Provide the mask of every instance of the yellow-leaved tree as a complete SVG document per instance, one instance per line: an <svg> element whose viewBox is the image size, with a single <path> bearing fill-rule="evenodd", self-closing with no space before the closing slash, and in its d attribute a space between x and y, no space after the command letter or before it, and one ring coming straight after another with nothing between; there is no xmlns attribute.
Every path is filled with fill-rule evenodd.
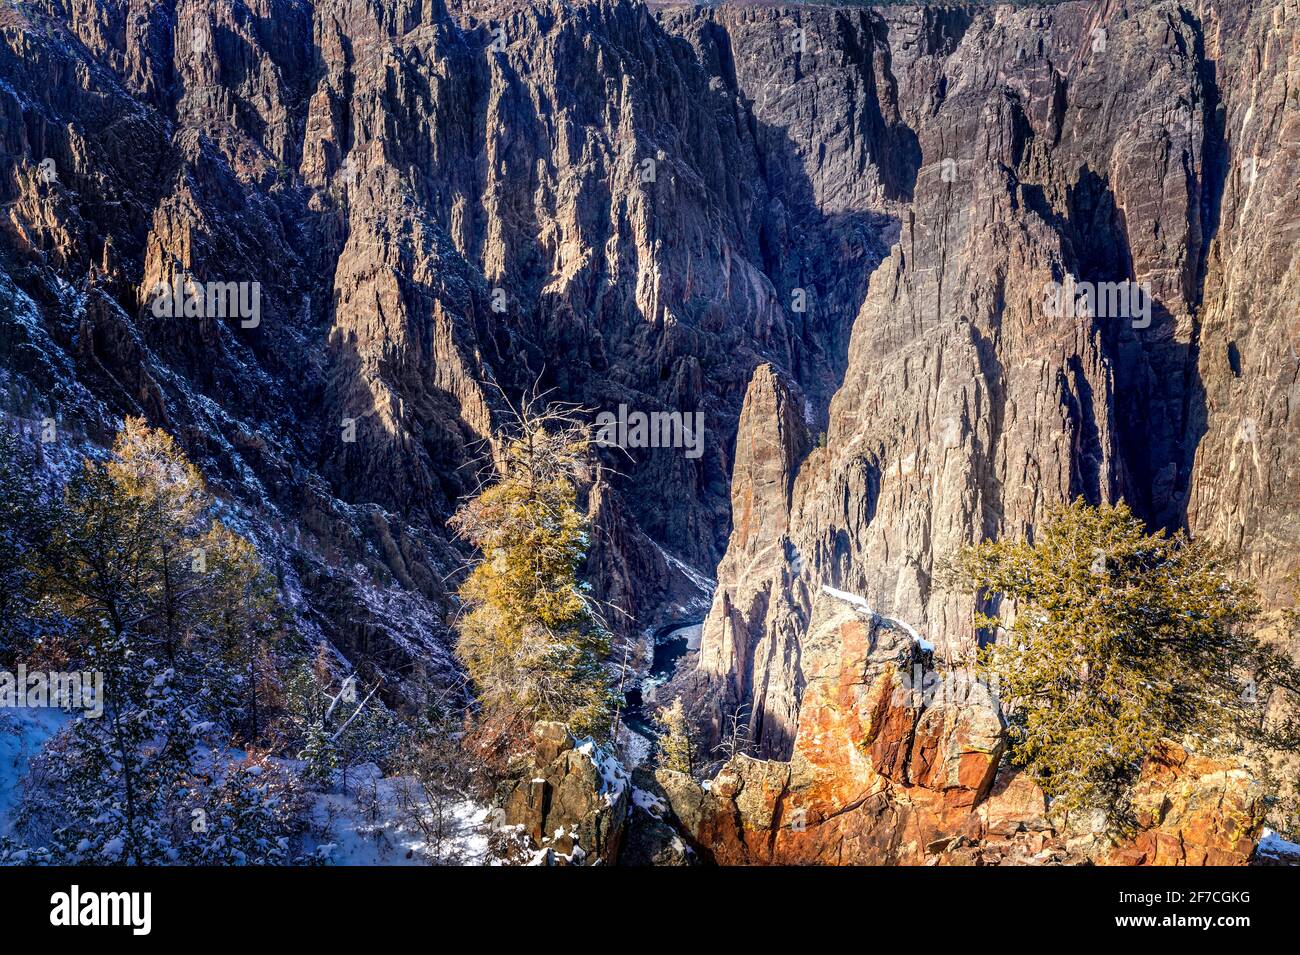
<svg viewBox="0 0 1300 955"><path fill-rule="evenodd" d="M534 400L525 401L504 430L498 455L496 480L458 509L450 523L455 532L477 548L480 558L458 591L464 607L458 622L458 654L474 684L487 720L506 736L521 737L535 720L565 721L577 735L609 736L614 697L606 661L611 639L598 607L578 573L588 543L588 524L577 505L577 492L589 462L589 432L574 408Z"/></svg>

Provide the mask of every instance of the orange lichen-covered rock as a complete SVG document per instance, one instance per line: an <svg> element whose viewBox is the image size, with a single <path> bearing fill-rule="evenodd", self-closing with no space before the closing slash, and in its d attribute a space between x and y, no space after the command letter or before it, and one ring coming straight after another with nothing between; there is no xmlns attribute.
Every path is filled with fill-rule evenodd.
<svg viewBox="0 0 1300 955"><path fill-rule="evenodd" d="M970 808L986 795L992 784L1005 744L1002 722L997 706L986 688L972 681L964 699L943 701L926 709L917 726L912 745L909 779L915 785L943 792L949 806Z"/></svg>
<svg viewBox="0 0 1300 955"><path fill-rule="evenodd" d="M1261 786L1243 770L1202 756L1192 755L1178 745L1167 744L1147 761L1134 793L1133 805L1141 831L1131 842L1105 855L1102 861L1113 864L1170 865L1244 865L1250 860L1258 840L1264 816Z"/></svg>
<svg viewBox="0 0 1300 955"><path fill-rule="evenodd" d="M906 628L873 614L863 603L823 594L817 597L801 657L806 685L790 762L735 756L705 786L677 773L664 786L676 822L704 856L722 864L1021 865L1100 861L1112 864L1244 864L1251 856L1261 821L1260 793L1245 772L1166 745L1145 766L1134 794L1140 834L1121 845L1107 845L1098 833L1077 833L1082 821L1052 818L1043 789L1001 759L1007 743L998 702L986 686L961 673L926 671L927 652Z"/></svg>

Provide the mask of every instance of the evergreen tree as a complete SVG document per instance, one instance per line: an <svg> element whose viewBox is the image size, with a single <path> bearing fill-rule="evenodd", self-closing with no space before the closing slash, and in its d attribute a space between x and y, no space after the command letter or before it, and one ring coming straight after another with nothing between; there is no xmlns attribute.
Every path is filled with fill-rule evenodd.
<svg viewBox="0 0 1300 955"><path fill-rule="evenodd" d="M309 723L304 730L303 746L298 755L304 762L303 776L315 785L324 788L329 786L339 765L337 749L321 721L316 720Z"/></svg>
<svg viewBox="0 0 1300 955"><path fill-rule="evenodd" d="M614 695L605 662L611 638L577 573L586 553L588 525L577 507L577 486L587 461L589 442L586 428L564 409L553 406L540 411L527 404L504 435L499 479L460 508L450 523L454 530L477 548L482 556L458 591L465 608L458 622L458 654L475 684L487 718L500 724L506 736L521 736L535 720L563 720L577 733L603 738L609 734Z"/></svg>
<svg viewBox="0 0 1300 955"><path fill-rule="evenodd" d="M274 652L288 625L278 597L277 580L264 569L253 545L215 521L201 542L201 552L208 555L208 572L211 577L203 622L225 662L231 669L233 695L232 706L239 718L241 737L254 744L260 740L267 725L269 711L281 703L283 690L274 658Z"/></svg>
<svg viewBox="0 0 1300 955"><path fill-rule="evenodd" d="M249 543L212 520L211 505L196 472L170 438L129 420L108 459L86 461L54 509L47 541L27 559L31 587L45 616L66 621L64 650L71 664L104 675L103 717L81 719L49 745L39 764L40 798L27 798L19 815L23 831L41 833L56 860L65 862L140 863L175 861L183 857L191 835L184 808L211 773L208 765L241 708L249 666L254 674L271 646L265 632L277 601Z"/></svg>
<svg viewBox="0 0 1300 955"><path fill-rule="evenodd" d="M18 813L20 829L44 833L46 844L62 864L159 864L177 861L177 809L190 779L200 771L198 741L203 727L193 723L173 680L174 672L151 659L120 651L108 632L88 656L86 666L106 671L104 713L100 719L82 718L48 744L36 761L33 772L50 798L25 800Z"/></svg>
<svg viewBox="0 0 1300 955"><path fill-rule="evenodd" d="M364 691L355 675L335 679L328 646L321 642L314 658L296 669L287 686L287 714L288 732L298 749L298 756L306 765L303 775L321 788L330 785L336 772L341 770L345 788L347 769L365 762L384 764L401 742L402 735L391 714L378 698L379 680Z"/></svg>
<svg viewBox="0 0 1300 955"><path fill-rule="evenodd" d="M251 752L241 759L224 761L193 782L184 818L188 823L188 832L181 836L180 862L193 865L283 865L300 861L292 851L291 840L305 828L305 796L297 776L263 752Z"/></svg>
<svg viewBox="0 0 1300 955"><path fill-rule="evenodd" d="M86 812L86 805L101 805L108 822L99 839L86 838L87 848L102 852L112 860L144 862L150 857L148 834L143 831L148 810L143 745L151 738L152 714L145 709L156 700L149 693L157 665L132 644L144 621L150 617L151 511L141 499L122 494L103 462L88 461L70 483L50 544L40 561L42 589L76 626L85 667L104 674L105 713L101 720L81 720L75 729L76 747L63 762L62 794L72 815Z"/></svg>
<svg viewBox="0 0 1300 955"><path fill-rule="evenodd" d="M1062 809L1101 809L1112 827L1121 831L1127 823L1125 795L1145 756L1167 739L1204 751L1221 750L1259 728L1251 682L1274 664L1247 627L1257 611L1251 586L1232 578L1231 565L1217 549L1182 536L1149 535L1125 505L1090 507L1080 501L1054 509L1030 542L1006 540L964 548L954 563L957 581L986 595L994 612L977 615L976 623L997 639L982 652L981 668L994 683L1008 712L1013 761L1025 767Z"/></svg>
<svg viewBox="0 0 1300 955"><path fill-rule="evenodd" d="M35 578L28 555L42 549L50 531L50 508L38 489L33 476L35 468L33 457L22 448L9 423L0 423L0 660L19 647L25 647L35 638L34 619L37 601Z"/></svg>
<svg viewBox="0 0 1300 955"><path fill-rule="evenodd" d="M656 719L660 729L658 741L658 767L689 774L692 770L695 756L695 748L691 735L688 720L680 697L676 697L670 706L659 709Z"/></svg>
<svg viewBox="0 0 1300 955"><path fill-rule="evenodd" d="M147 535L143 545L156 611L153 616L140 622L161 645L169 663L175 664L177 647L181 639L180 618L184 609L202 593L207 559L199 543L213 503L196 468L186 458L171 436L164 431L149 428L141 418L127 418L115 441L112 457L102 465L118 494L137 504L145 516L140 528Z"/></svg>

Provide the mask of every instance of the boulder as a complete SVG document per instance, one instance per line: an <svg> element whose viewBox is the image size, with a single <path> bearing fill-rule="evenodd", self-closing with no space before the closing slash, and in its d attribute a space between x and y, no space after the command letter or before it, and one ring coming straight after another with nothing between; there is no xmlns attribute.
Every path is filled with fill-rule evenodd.
<svg viewBox="0 0 1300 955"><path fill-rule="evenodd" d="M537 765L548 765L555 761L560 755L574 747L574 741L565 724L553 721L538 721L531 730L530 738L534 748Z"/></svg>
<svg viewBox="0 0 1300 955"><path fill-rule="evenodd" d="M972 807L987 794L992 784L1005 744L1002 719L997 705L983 684L968 680L959 687L963 698L959 701L945 700L927 708L918 723L912 739L909 779L912 784L943 792L948 806Z"/></svg>
<svg viewBox="0 0 1300 955"><path fill-rule="evenodd" d="M1220 761L1192 755L1178 745L1166 744L1146 762L1133 795L1133 806L1141 830L1130 843L1104 854L1101 861L1111 864L1138 865L1244 865L1250 861L1260 836L1264 819L1263 788L1243 770Z"/></svg>
<svg viewBox="0 0 1300 955"><path fill-rule="evenodd" d="M1047 817L1047 799L1041 788L1027 775L1004 765L996 775L988 797L978 808L983 830L990 834L1000 836L1010 836L1020 832L1038 832L1050 830L1052 826Z"/></svg>
<svg viewBox="0 0 1300 955"><path fill-rule="evenodd" d="M625 829L631 789L627 774L610 749L587 739L576 742L562 723L538 723L532 731L533 753L513 768L511 775L498 786L497 801L505 825L520 827L547 863L612 864L617 860Z"/></svg>

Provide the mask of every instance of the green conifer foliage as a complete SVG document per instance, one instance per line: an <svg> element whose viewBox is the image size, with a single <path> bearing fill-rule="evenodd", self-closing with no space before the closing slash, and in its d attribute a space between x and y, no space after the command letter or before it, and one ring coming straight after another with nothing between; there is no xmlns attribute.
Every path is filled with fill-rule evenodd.
<svg viewBox="0 0 1300 955"><path fill-rule="evenodd" d="M614 697L605 662L611 639L578 571L585 554L589 527L577 507L577 484L588 455L587 431L562 411L548 409L534 413L526 408L518 417L517 428L505 438L498 480L460 508L450 524L455 531L476 547L481 557L458 591L465 609L458 623L458 653L476 687L487 717L506 728L507 735L522 735L533 721L544 719L567 722L575 733L603 738L609 734Z"/></svg>
<svg viewBox="0 0 1300 955"><path fill-rule="evenodd" d="M1273 664L1249 628L1257 610L1252 586L1234 577L1232 565L1220 550L1182 535L1151 535L1125 505L1091 507L1079 501L1053 509L1031 540L1002 540L965 548L954 561L957 580L988 598L990 613L978 615L976 623L995 639L982 652L981 668L995 683L1008 716L1014 761L1027 769L1061 809L1102 809L1113 829L1126 828L1125 794L1144 758L1163 740L1172 740L1205 752L1226 751L1245 735L1256 735L1259 725L1256 682Z"/></svg>
<svg viewBox="0 0 1300 955"><path fill-rule="evenodd" d="M657 718L660 730L658 742L658 767L689 774L693 768L695 749L691 736L687 717L680 696L671 705L660 709Z"/></svg>

